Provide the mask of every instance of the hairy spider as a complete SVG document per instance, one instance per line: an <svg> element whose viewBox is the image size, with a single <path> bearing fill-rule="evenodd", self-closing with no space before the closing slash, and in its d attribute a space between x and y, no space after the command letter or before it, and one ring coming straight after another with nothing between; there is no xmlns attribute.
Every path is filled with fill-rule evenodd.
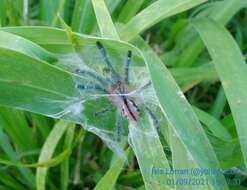
<svg viewBox="0 0 247 190"><path fill-rule="evenodd" d="M97 40L96 46L99 50L105 64L106 64L107 68L110 72L110 78L104 78L99 75L95 72L87 70L76 69L76 73L87 76L95 80L96 83L77 84L77 88L82 90L91 89L96 90L108 95L109 99L112 104L106 108L105 108L93 114L96 116L98 116L111 110L113 105L117 108L116 125L116 141L120 141L121 135L121 127L122 129L121 123L122 115L124 115L128 122L137 122L140 116L140 108L136 104L134 98L127 95L132 92L132 88L129 82L129 66L131 61L132 53L130 50L127 53L127 57L124 63L124 74L122 78L115 70L110 62L105 49L101 43ZM149 108L145 106L145 111L149 114L152 119L155 126L158 127L158 121L153 112ZM140 89L142 89L150 85L152 82L149 82Z"/></svg>

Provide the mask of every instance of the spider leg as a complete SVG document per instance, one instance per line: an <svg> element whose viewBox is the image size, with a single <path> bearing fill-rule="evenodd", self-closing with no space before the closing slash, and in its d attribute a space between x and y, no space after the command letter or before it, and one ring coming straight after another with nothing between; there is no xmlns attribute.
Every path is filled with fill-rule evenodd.
<svg viewBox="0 0 247 190"><path fill-rule="evenodd" d="M121 141L122 127L122 113L119 111L117 111L116 119L116 123L115 136L115 140L116 142L120 142Z"/></svg>
<svg viewBox="0 0 247 190"><path fill-rule="evenodd" d="M84 83L86 84L82 83L84 84L78 84L75 86L79 89L84 90L91 89L100 91L106 93L108 93L106 89L105 89L99 85L94 83Z"/></svg>
<svg viewBox="0 0 247 190"><path fill-rule="evenodd" d="M107 80L102 77L91 71L87 70L76 69L75 72L82 75L86 75L94 79L99 82L102 86L107 86L108 84Z"/></svg>
<svg viewBox="0 0 247 190"><path fill-rule="evenodd" d="M107 106L107 107L102 109L99 111L94 113L95 118L96 117L101 115L107 112L112 110L114 108L112 107L114 106L111 105Z"/></svg>
<svg viewBox="0 0 247 190"><path fill-rule="evenodd" d="M131 92L130 94L138 94L138 92L140 92L144 90L150 86L152 84L150 80L148 82L139 88Z"/></svg>
<svg viewBox="0 0 247 190"><path fill-rule="evenodd" d="M124 79L127 84L129 83L129 65L131 61L132 54L133 53L129 50L127 54L127 57L124 64Z"/></svg>
<svg viewBox="0 0 247 190"><path fill-rule="evenodd" d="M145 108L147 112L153 121L153 123L159 134L160 130L159 122L155 115L151 110L151 109L146 106L145 107Z"/></svg>
<svg viewBox="0 0 247 190"><path fill-rule="evenodd" d="M149 81L138 89L137 90L137 91L141 91L150 86L151 85L151 81L149 79Z"/></svg>
<svg viewBox="0 0 247 190"><path fill-rule="evenodd" d="M99 50L101 55L102 55L104 62L110 71L111 73L111 77L114 83L115 83L120 80L118 79L120 78L116 71L114 69L111 63L110 62L105 49L102 44L98 41L97 40L96 45Z"/></svg>

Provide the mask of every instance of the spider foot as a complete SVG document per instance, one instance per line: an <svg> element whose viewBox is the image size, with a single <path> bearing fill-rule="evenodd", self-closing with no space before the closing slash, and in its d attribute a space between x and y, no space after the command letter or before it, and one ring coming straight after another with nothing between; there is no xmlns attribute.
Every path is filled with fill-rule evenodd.
<svg viewBox="0 0 247 190"><path fill-rule="evenodd" d="M108 107L101 109L101 110L94 113L94 117L100 116L106 113L107 112L111 111L113 109L112 105L109 105Z"/></svg>

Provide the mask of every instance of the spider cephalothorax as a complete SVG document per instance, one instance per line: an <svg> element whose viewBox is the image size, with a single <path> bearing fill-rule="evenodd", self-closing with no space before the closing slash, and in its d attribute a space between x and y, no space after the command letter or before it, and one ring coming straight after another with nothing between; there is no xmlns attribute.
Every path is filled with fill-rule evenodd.
<svg viewBox="0 0 247 190"><path fill-rule="evenodd" d="M99 111L94 114L96 116L100 115L112 109L112 106L115 106L119 112L118 111L116 122L117 127L116 128L116 140L119 141L121 134L121 125L120 118L124 115L129 122L137 122L140 116L140 111L139 106L134 102L136 102L134 98L127 95L132 92L132 88L129 82L129 66L132 55L132 51L128 51L126 59L124 65L124 74L122 78L115 70L110 62L105 49L101 43L97 40L96 45L97 49L98 48L101 55L107 67L110 72L110 78L104 78L99 75L95 72L87 70L83 70L77 69L76 72L80 74L85 75L94 79L95 83L78 84L76 88L83 89L93 89L101 92L108 95L109 100L111 101L112 105ZM145 109L149 115L150 115L156 125L158 123L156 118L149 108L145 107ZM145 86L150 85L150 82L146 85Z"/></svg>

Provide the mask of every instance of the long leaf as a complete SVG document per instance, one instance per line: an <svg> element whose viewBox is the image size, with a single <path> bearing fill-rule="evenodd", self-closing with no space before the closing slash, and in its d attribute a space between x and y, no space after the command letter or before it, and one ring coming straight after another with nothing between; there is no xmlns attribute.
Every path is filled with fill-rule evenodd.
<svg viewBox="0 0 247 190"><path fill-rule="evenodd" d="M178 137L184 145L189 154L196 164L201 168L220 168L219 162L213 149L199 121L185 97L181 91L178 87L175 81L167 69L155 53L147 46L143 40L139 39L135 43L140 47L143 52L144 59L149 69L152 81L163 112L165 114L170 125L174 130ZM213 176L206 176L210 181L216 179L222 181L222 187L213 186L213 183L210 184L216 189L229 189L224 181L224 177L221 175L217 175Z"/></svg>
<svg viewBox="0 0 247 190"><path fill-rule="evenodd" d="M172 160L173 170L175 171L190 171L194 169L194 168L198 168L198 166L194 160L189 156L189 154L184 145L181 141L176 134L176 133L172 127L169 127L168 134L169 132L169 144L171 148L172 156ZM167 178L167 182L174 180L177 182L182 179L191 180L206 180L204 176L196 176L189 172L185 172L184 174L180 173L182 174L177 174L171 175ZM208 185L190 184L186 184L186 185L182 183L181 184L177 183L176 190L207 190L209 189Z"/></svg>
<svg viewBox="0 0 247 190"><path fill-rule="evenodd" d="M208 0L158 0L143 10L130 20L127 24L123 26L119 32L121 39L127 41L134 38L135 37L143 31L157 23L162 20L168 17L179 13L189 9L206 1Z"/></svg>
<svg viewBox="0 0 247 190"><path fill-rule="evenodd" d="M194 24L206 46L215 64L215 66L223 86L228 101L232 112L238 133L238 137L241 145L242 151L245 160L245 164L247 167L247 140L246 142L247 132L246 128L247 118L245 112L247 105L247 99L246 101L247 93L247 70L245 61L238 46L232 37L226 29L221 25L209 20L201 20L199 21L195 21Z"/></svg>
<svg viewBox="0 0 247 190"><path fill-rule="evenodd" d="M94 190L98 190L113 189L118 177L120 174L124 166L125 162L125 160L121 158L116 159L114 162L106 173L100 180L97 184ZM127 149L126 154L128 154L129 150L128 151Z"/></svg>
<svg viewBox="0 0 247 190"><path fill-rule="evenodd" d="M225 24L230 21L231 18L244 6L245 0L233 0L235 1L229 0L226 0L222 1L218 1L213 5L212 10L210 9L208 10L210 13L208 17L213 19L224 24ZM179 65L183 67L185 66L189 66L193 64L200 54L204 49L204 46L202 41L199 37L199 36L193 34L193 30L190 30L192 35L194 35L192 39L190 39L188 43L188 47L186 47L182 53L178 58L177 65ZM185 31L188 35L188 30ZM204 14L203 17L205 17Z"/></svg>
<svg viewBox="0 0 247 190"><path fill-rule="evenodd" d="M61 167L61 190L65 190L68 189L70 172L69 173L70 169L69 162L69 157L62 162ZM72 148L73 143L73 139L75 134L75 125L71 125L67 131L66 134L64 142L64 149L70 149L70 151L73 147Z"/></svg>
<svg viewBox="0 0 247 190"><path fill-rule="evenodd" d="M8 160L4 159L0 159L0 163L7 166L25 167L28 168L36 168L40 167L42 168L53 167L59 164L60 163L70 155L70 150L66 150L60 154L59 155L55 157L50 159L43 162L28 164L23 163L15 161Z"/></svg>
<svg viewBox="0 0 247 190"><path fill-rule="evenodd" d="M160 169L169 171L170 167L161 143L157 132L155 128L151 123L145 122L139 122L137 123L130 123L129 128L129 132L130 142L133 149L139 165L142 174L146 189L149 190L155 189L159 190L170 189L169 185L163 181L167 178L167 175L160 175L155 173L155 170Z"/></svg>
<svg viewBox="0 0 247 190"><path fill-rule="evenodd" d="M52 156L57 146L59 141L62 137L65 132L69 126L69 123L62 120L58 122L53 129L46 140L42 148L39 158L39 162L44 162L49 160ZM48 170L48 168L38 168L36 172L36 180L37 190L45 190L46 178Z"/></svg>
<svg viewBox="0 0 247 190"><path fill-rule="evenodd" d="M3 120L0 117L0 145L2 149L8 157L12 160L16 160L18 159L18 155L15 151L11 145L11 142L9 142L8 138L5 133L4 133L2 128L4 124ZM23 175L24 179L24 183L26 183L32 187L36 186L35 185L34 180L34 176L30 170L26 168L18 168L19 172L20 170L21 175Z"/></svg>
<svg viewBox="0 0 247 190"><path fill-rule="evenodd" d="M92 4L91 0L76 0L74 9L73 14L71 26L73 31L84 33L88 34L89 33L92 31L96 24L96 18L94 13Z"/></svg>
<svg viewBox="0 0 247 190"><path fill-rule="evenodd" d="M115 28L110 15L108 11L105 2L104 4L104 0L92 0L93 5L97 20L97 21L101 34L102 37L115 39L118 40L119 38L118 34Z"/></svg>

